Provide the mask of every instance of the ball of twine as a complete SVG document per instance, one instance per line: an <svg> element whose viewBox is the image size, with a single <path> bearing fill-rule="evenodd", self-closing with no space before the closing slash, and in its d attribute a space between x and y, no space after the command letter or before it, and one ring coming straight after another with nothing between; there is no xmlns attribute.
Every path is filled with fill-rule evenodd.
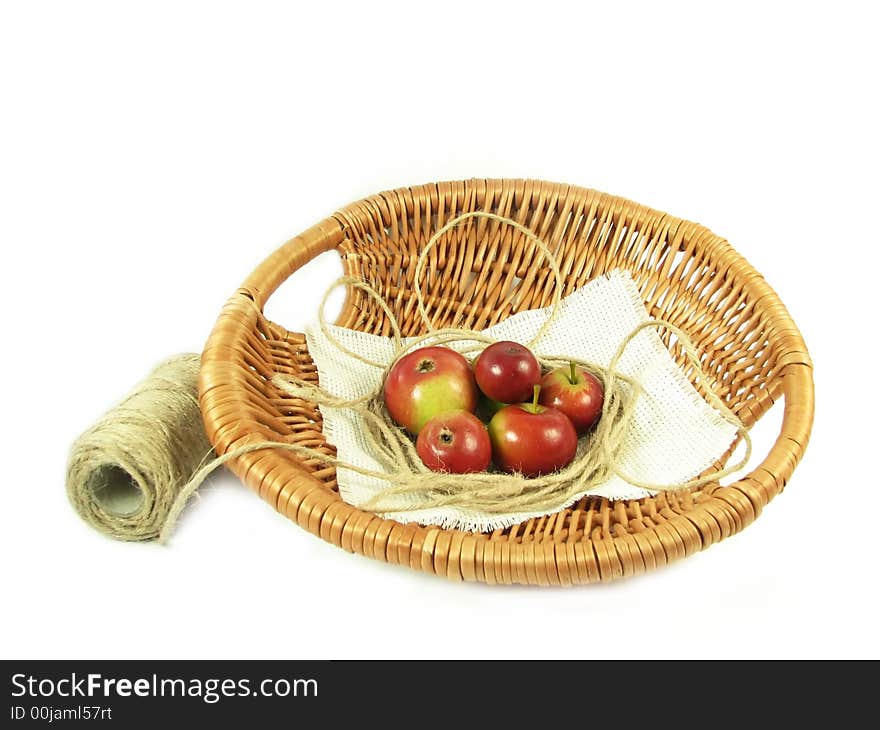
<svg viewBox="0 0 880 730"><path fill-rule="evenodd" d="M101 532L120 540L149 540L157 538L166 524L180 492L213 452L204 430L197 395L197 384L200 356L196 354L183 354L162 362L117 405L77 439L71 450L66 477L67 492L71 503L84 520Z"/></svg>

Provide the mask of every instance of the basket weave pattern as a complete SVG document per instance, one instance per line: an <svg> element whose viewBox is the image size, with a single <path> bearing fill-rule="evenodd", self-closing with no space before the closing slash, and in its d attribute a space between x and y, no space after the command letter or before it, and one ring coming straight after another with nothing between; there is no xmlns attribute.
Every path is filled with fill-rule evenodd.
<svg viewBox="0 0 880 730"><path fill-rule="evenodd" d="M547 242L560 264L567 294L606 271L621 267L631 272L651 316L671 321L690 334L716 391L748 427L756 422L780 396L785 398L782 430L769 454L747 476L724 487L716 484L641 500L611 502L591 496L558 513L485 534L398 523L348 505L338 496L334 468L275 449L252 452L229 462L233 471L275 508L311 532L347 550L458 580L551 585L605 581L641 573L694 553L746 527L784 487L806 447L813 418L812 366L802 336L774 291L728 243L701 226L614 196L568 185L524 180L474 180L426 185L386 192L350 205L283 245L257 268L225 306L203 352L199 397L208 435L219 455L236 446L272 438L334 452L323 436L320 412L314 404L284 395L268 382L276 372L318 381L303 335L290 332L262 316L263 304L290 274L324 251L338 250L347 275L364 279L388 301L406 337L424 331L412 290L417 254L440 225L462 213L480 209L515 219ZM430 251L421 287L433 325L485 328L519 311L547 306L552 302L554 279L541 255L523 235L511 227L479 217L451 231ZM390 335L390 324L378 305L356 289L349 289L338 324L372 333ZM678 363L688 372L683 352L667 335L664 340Z"/></svg>

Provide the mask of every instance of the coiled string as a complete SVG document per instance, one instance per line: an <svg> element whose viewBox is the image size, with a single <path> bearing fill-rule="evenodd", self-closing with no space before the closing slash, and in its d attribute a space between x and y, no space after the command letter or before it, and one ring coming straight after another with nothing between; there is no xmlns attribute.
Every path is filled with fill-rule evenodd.
<svg viewBox="0 0 880 730"><path fill-rule="evenodd" d="M204 431L197 395L197 383L200 355L186 354L171 358L160 364L117 405L77 439L71 450L66 478L67 492L71 503L84 520L103 533L120 540L151 540L159 536L180 493L202 464L214 454Z"/></svg>

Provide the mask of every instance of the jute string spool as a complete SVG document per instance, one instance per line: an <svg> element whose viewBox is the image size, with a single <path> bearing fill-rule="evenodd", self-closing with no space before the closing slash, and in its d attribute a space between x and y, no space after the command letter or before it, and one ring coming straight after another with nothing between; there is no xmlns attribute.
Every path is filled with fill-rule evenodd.
<svg viewBox="0 0 880 730"><path fill-rule="evenodd" d="M168 359L159 365L117 405L77 439L71 450L66 480L69 499L83 519L101 532L120 540L150 540L158 537L180 492L200 466L213 452L204 431L197 396L197 383L200 355L185 354Z"/></svg>
<svg viewBox="0 0 880 730"><path fill-rule="evenodd" d="M663 320L650 320L636 327L624 340L607 368L566 355L538 356L546 367L574 361L600 376L606 387L606 397L598 430L568 468L534 479L502 474L445 475L427 471L418 458L410 438L391 422L381 403L381 388L358 401L344 401L313 384L276 375L273 382L279 389L325 406L357 409L364 419L370 441L385 469L381 471L360 468L310 447L274 441L247 444L205 464L211 450L203 431L196 390L199 355L186 355L164 363L119 405L74 444L68 472L68 492L75 509L94 527L121 540L166 539L187 502L211 471L228 461L253 451L271 448L282 449L367 476L385 480L390 486L364 506L377 511L392 509L395 495L417 497L417 507L450 506L494 512L536 511L557 505L616 474L631 484L655 491L685 489L714 481L743 467L751 454L749 432L712 389L695 350L684 331ZM677 337L712 405L730 422L746 445L745 454L738 463L676 485L653 484L622 473L616 458L641 388L615 369L627 346L643 328L665 327ZM461 351L470 352L493 340L475 331L455 328L435 329L428 318L419 283L428 253L444 233L469 218L485 217L511 225L528 237L543 254L557 282L550 313L528 344L538 343L557 316L563 281L555 257L544 242L520 223L491 213L471 212L452 219L434 234L420 254L416 265L415 296L427 333L403 345L398 323L379 293L360 280L340 280L374 297L391 321L396 353L387 368L343 347L331 335L323 313L330 287L319 308L319 322L323 332L345 355L385 370L411 349L427 344L472 343Z"/></svg>

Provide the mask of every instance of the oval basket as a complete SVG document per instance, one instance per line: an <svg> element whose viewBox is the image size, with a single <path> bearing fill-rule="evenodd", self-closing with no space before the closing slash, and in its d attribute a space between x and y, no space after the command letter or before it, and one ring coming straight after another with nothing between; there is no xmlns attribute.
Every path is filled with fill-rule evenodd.
<svg viewBox="0 0 880 730"><path fill-rule="evenodd" d="M784 487L806 447L813 416L812 367L804 340L773 289L727 242L701 226L614 196L570 185L524 180L468 180L424 185L385 192L351 204L283 245L253 272L225 306L203 351L199 399L209 438L220 455L237 446L272 438L332 450L323 437L321 415L315 404L283 395L268 381L277 372L318 380L302 334L287 331L261 314L267 299L293 272L324 251L338 250L346 275L363 278L389 302L406 336L420 334L421 325L412 291L417 254L437 228L461 213L479 210L514 218L547 242L560 264L567 294L603 272L622 267L630 270L651 316L671 321L690 334L716 391L749 427L781 396L785 399L781 432L767 457L746 476L726 486L716 484L629 502L589 497L558 513L485 534L399 523L353 507L339 497L333 468L280 450L258 450L230 461L231 469L273 507L311 532L349 551L450 578L505 584L563 585L611 580L648 571L698 551L746 527ZM521 310L548 306L553 296L553 277L532 244L513 227L480 218L449 232L430 253L422 288L433 324L484 328ZM338 325L386 335L391 331L384 313L357 289L349 289ZM682 352L667 338L666 343L679 365L686 366ZM317 309L318 301L302 304Z"/></svg>

